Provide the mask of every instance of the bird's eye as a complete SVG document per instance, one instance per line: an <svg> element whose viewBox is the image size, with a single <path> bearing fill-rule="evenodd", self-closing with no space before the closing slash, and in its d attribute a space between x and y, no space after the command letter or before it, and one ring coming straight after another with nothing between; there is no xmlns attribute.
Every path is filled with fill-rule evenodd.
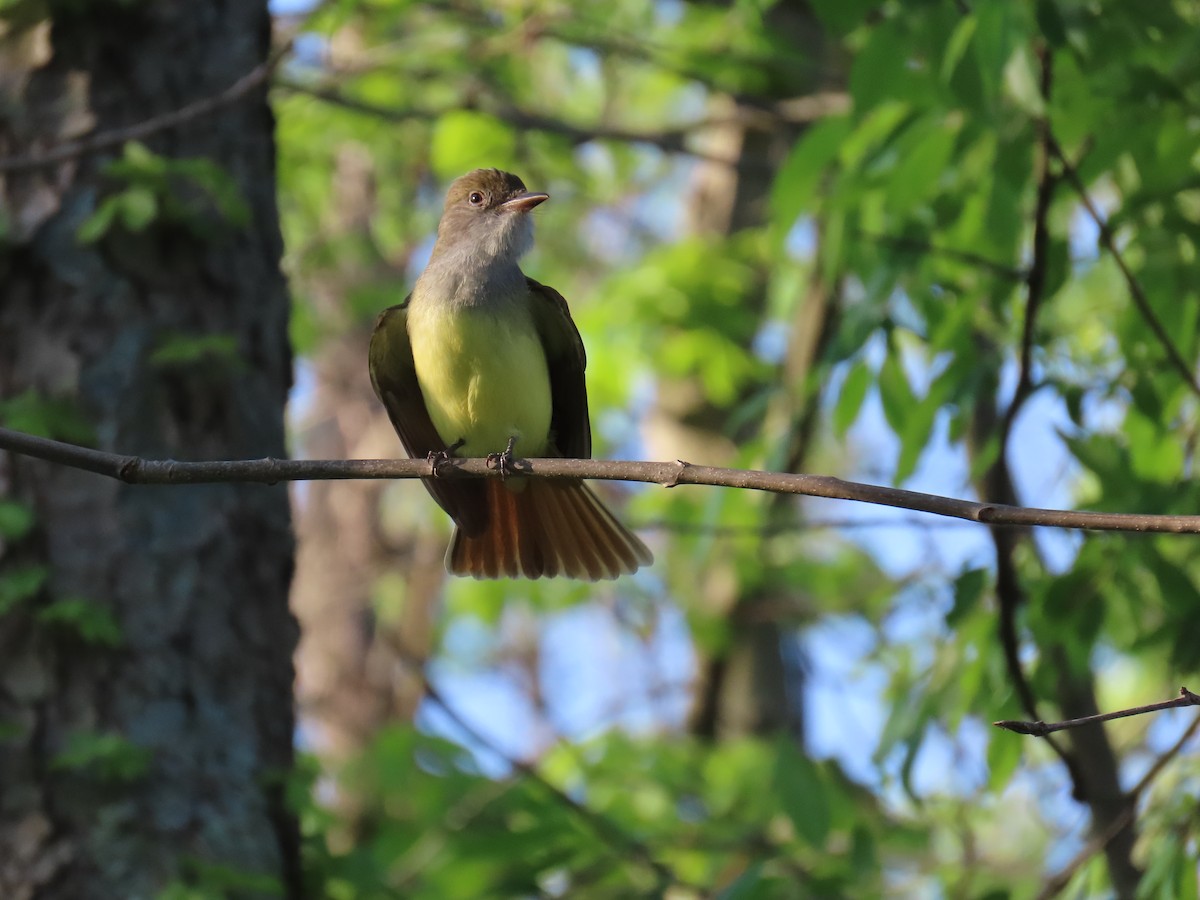
<svg viewBox="0 0 1200 900"><path fill-rule="evenodd" d="M469 194L468 201L473 206L478 206L482 205L484 201L484 197L482 193L478 191L474 191Z"/></svg>

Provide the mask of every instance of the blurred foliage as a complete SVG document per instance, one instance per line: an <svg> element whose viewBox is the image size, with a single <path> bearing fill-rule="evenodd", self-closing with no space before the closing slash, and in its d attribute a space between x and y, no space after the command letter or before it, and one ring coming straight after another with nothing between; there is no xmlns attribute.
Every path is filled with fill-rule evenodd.
<svg viewBox="0 0 1200 900"><path fill-rule="evenodd" d="M232 177L213 161L204 158L172 159L155 154L139 142L126 143L122 158L109 162L104 169L105 175L119 186L101 200L94 211L78 228L77 237L81 242L90 243L101 240L116 223L131 233L142 232L156 221L179 225L198 237L210 237L226 226L238 227L247 224L250 212Z"/></svg>
<svg viewBox="0 0 1200 900"><path fill-rule="evenodd" d="M74 401L65 397L47 397L33 390L28 390L0 402L0 425L20 432L86 445L94 443L94 436L91 426Z"/></svg>
<svg viewBox="0 0 1200 900"><path fill-rule="evenodd" d="M1078 173L1165 331L1193 370L1200 345L1196 257L1200 231L1200 8L1188 0L812 1L831 51L826 62L804 55L774 27L772 0L498 3L340 0L321 5L277 86L280 204L296 303L292 330L300 353L315 354L331 336L365 331L379 308L398 301L425 260L446 180L477 164L514 168L531 188L550 192L526 269L567 296L587 343L597 454L638 455L645 408L669 382L705 399L715 462L768 467L780 454L766 411L795 391L771 334L788 333L814 282L837 293L835 327L805 383L823 386L813 467L966 495L1000 464L1014 465L1023 503L1134 512L1196 512L1197 392L1171 364L1064 168L1046 149L1047 126ZM439 633L457 667L488 667L508 612L529 607L547 616L593 603L651 634L671 609L683 611L693 652L703 658L729 646L737 617L705 601L714 583L771 596L774 613L797 635L865 634L833 681L847 700L819 728L849 740L859 691L879 722L860 723L858 743L811 754L791 739L764 736L702 742L665 714L629 734L602 719L580 740L509 736L535 760L536 779L480 740L451 741L401 723L380 733L343 772L310 768L295 787L315 894L332 898L566 896L777 897L1032 897L1086 836L1061 763L1040 743L989 728L992 720L1025 717L998 639L992 544L917 531L895 541L801 527L825 506L792 504L780 529L769 498L742 491L631 491L627 518L663 524L654 570L616 587L452 583ZM1090 674L1105 708L1165 697L1200 666L1200 543L1173 536L1079 535L1066 542L1024 541L1014 558L1025 603L1015 623L1031 686L1050 719L1065 669ZM848 91L850 106L805 127L775 171L764 221L729 235L689 232L687 195L708 151L703 137L734 100L762 111L818 85ZM1147 898L1195 893L1199 780L1193 753L1168 766L1170 788L1141 797L1137 863ZM1138 718L1113 728L1127 785L1179 730ZM1071 879L1072 897L1112 893L1100 856ZM1025 357L1030 393L1010 432L1002 427ZM424 499L404 515L413 527L445 528L440 512ZM406 601L394 578L375 592L384 617ZM488 651L454 649L467 624L490 638ZM1048 187L1043 229L1034 234L1040 180ZM1040 301L1028 329L1031 283Z"/></svg>
<svg viewBox="0 0 1200 900"><path fill-rule="evenodd" d="M36 596L45 584L50 573L46 566L34 563L8 566L0 578L0 614L8 612L19 604Z"/></svg>
<svg viewBox="0 0 1200 900"><path fill-rule="evenodd" d="M120 625L110 611L97 603L81 598L66 598L53 601L40 609L37 616L39 620L88 645L111 648L120 647L124 641Z"/></svg>
<svg viewBox="0 0 1200 900"><path fill-rule="evenodd" d="M67 738L65 747L50 760L51 769L65 771L86 777L100 783L122 783L137 779L146 771L152 760L152 750L136 745L119 734L95 732L76 732Z"/></svg>
<svg viewBox="0 0 1200 900"><path fill-rule="evenodd" d="M17 501L6 499L0 501L0 538L9 541L18 540L26 535L33 526L34 514L27 506Z"/></svg>

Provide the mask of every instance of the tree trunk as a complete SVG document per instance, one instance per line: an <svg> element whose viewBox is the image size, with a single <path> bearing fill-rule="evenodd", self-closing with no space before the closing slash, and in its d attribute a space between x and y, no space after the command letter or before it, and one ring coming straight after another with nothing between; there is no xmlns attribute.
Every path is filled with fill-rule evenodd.
<svg viewBox="0 0 1200 900"><path fill-rule="evenodd" d="M761 106L830 87L842 74L832 46L807 3L785 0L773 6L767 15L773 29L798 50L791 62L800 68L758 96L717 98L714 118L729 120L710 133L706 151L736 164L706 163L697 166L689 205L691 230L695 233L726 235L765 224L768 200L776 174L803 130L801 126L779 124L766 130L742 124ZM709 578L702 601L707 609L724 610L730 633L729 645L716 656L700 660L699 692L690 717L689 730L705 739L785 733L801 738L804 730L804 674L795 637L799 622L793 618L784 621L772 610L793 607L792 598L773 591L738 592L736 578ZM816 274L798 301L789 333L788 351L779 371L783 384L764 424L770 445L787 448L766 467L799 472L808 451L819 398L802 390L831 333L836 298ZM682 456L727 465L712 449L723 445L720 436L726 415L689 389L680 390L666 380L659 387L660 405L650 427L651 458ZM777 497L764 503L764 523L795 514L794 498ZM766 273L759 296L749 301L766 316Z"/></svg>
<svg viewBox="0 0 1200 900"><path fill-rule="evenodd" d="M292 652L298 635L287 605L292 546L286 488L249 486L137 487L22 458L0 455L0 494L32 512L32 529L9 526L0 542L0 896L7 898L149 898L175 882L211 886L223 896L299 896L298 834L283 801L283 780L293 759ZM261 86L232 103L145 140L165 160L208 158L230 176L249 213L241 223L221 213L219 180L151 162L132 174L104 169L120 151L7 175L0 196L9 243L0 251L0 418L13 427L28 427L126 454L196 459L284 455L283 409L290 380L286 287L278 265L282 249L275 200L273 120ZM23 155L91 127L100 132L136 123L219 93L263 62L269 49L270 21L265 2L55 4L54 23L10 28L5 49L0 154ZM91 244L77 239L79 227L112 196L129 204Z"/></svg>

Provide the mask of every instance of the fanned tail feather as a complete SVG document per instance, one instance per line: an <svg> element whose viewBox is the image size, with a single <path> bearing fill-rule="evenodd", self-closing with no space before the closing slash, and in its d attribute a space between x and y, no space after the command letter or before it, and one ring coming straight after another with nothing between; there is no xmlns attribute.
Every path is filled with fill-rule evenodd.
<svg viewBox="0 0 1200 900"><path fill-rule="evenodd" d="M447 553L446 566L454 574L481 578L522 577L531 579L561 576L590 581L615 579L652 562L652 554L642 541L623 526L584 482L577 480L530 480L514 491L499 480L486 480L488 525L477 534L467 535L457 528Z"/></svg>

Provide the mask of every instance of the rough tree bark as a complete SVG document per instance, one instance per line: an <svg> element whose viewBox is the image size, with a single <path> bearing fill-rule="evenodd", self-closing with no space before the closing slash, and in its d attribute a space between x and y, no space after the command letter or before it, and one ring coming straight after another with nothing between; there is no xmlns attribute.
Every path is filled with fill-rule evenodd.
<svg viewBox="0 0 1200 900"><path fill-rule="evenodd" d="M283 803L282 779L292 760L292 652L298 634L287 606L292 547L286 490L281 487L216 486L151 489L120 485L85 473L0 454L0 494L32 511L33 529L0 549L0 681L0 896L12 899L152 898L170 883L221 883L228 896L299 895L298 832ZM98 157L7 175L0 188L6 231L0 262L0 418L41 419L49 432L89 432L97 447L135 454L188 458L284 456L283 409L290 380L286 295L275 196L273 120L262 87L220 110L148 139L150 149L168 159L208 158L230 174L250 212L242 226L227 221L184 174L149 186L159 196L158 214L140 229L117 220L96 243L82 243L76 231L105 198L130 187ZM53 5L54 22L24 21L35 4L19 4L8 24L0 133L0 156L22 155L90 128L102 131L135 123L218 93L266 59L271 38L266 1L98 2ZM166 191L189 204L185 213L164 214Z"/></svg>

